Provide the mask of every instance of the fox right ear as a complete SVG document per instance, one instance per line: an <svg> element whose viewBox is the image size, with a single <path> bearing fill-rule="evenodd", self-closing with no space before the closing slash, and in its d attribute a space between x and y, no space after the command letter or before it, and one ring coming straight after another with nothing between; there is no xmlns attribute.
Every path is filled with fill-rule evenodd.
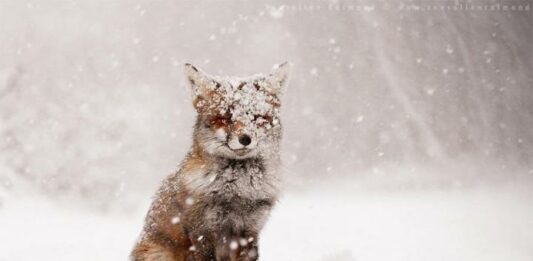
<svg viewBox="0 0 533 261"><path fill-rule="evenodd" d="M185 74L192 90L193 101L193 105L198 112L201 112L206 99L205 97L207 93L207 86L212 82L211 77L191 64L187 63L184 66Z"/></svg>
<svg viewBox="0 0 533 261"><path fill-rule="evenodd" d="M192 64L186 63L184 66L185 74L190 85L193 90L196 88L200 87L205 81L206 75L194 66Z"/></svg>

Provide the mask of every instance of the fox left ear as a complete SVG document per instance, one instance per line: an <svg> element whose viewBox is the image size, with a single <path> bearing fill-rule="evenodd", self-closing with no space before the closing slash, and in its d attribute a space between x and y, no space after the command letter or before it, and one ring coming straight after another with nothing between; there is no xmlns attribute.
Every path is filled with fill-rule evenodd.
<svg viewBox="0 0 533 261"><path fill-rule="evenodd" d="M271 73L268 78L269 78L272 84L273 92L274 90L277 94L281 94L285 89L288 84L292 64L288 62L285 62L280 64L274 65L273 69Z"/></svg>

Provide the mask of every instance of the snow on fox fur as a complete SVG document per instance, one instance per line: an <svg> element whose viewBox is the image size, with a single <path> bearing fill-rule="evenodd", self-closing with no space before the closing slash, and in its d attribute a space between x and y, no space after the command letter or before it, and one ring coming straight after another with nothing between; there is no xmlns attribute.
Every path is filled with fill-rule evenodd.
<svg viewBox="0 0 533 261"><path fill-rule="evenodd" d="M147 215L143 231L132 253L132 260L139 261L232 260L257 260L259 256L258 245L259 233L278 197L279 191L279 168L280 164L279 149L282 131L279 117L280 97L287 84L290 64L285 63L275 66L269 75L259 74L247 77L222 77L209 75L189 64L185 64L185 72L193 92L193 105L197 112L192 148L180 166L178 172L167 177L158 192Z"/></svg>

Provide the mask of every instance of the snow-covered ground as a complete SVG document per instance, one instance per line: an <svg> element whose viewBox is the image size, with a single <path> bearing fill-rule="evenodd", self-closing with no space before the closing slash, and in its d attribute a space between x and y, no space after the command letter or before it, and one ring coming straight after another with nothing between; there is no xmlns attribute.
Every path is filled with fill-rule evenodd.
<svg viewBox="0 0 533 261"><path fill-rule="evenodd" d="M382 260L439 260L528 261L533 259L533 186L526 184L439 190L380 191L353 191L349 193L339 191L333 186L323 189L312 189L302 192L287 192L275 210L262 235L261 244L262 261L309 260L325 261ZM92 261L125 260L140 230L148 201L133 214L103 214L78 208L54 204L47 200L32 198L5 201L0 211L0 261L49 260L59 261L64 260Z"/></svg>

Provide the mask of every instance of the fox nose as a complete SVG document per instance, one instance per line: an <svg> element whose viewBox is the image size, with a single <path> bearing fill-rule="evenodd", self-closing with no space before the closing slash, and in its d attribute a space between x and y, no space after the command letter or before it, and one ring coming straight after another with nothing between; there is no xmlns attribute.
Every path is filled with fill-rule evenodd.
<svg viewBox="0 0 533 261"><path fill-rule="evenodd" d="M250 144L251 143L251 139L250 136L249 136L245 134L241 135L240 135L238 139L239 143L243 145L244 146L246 146Z"/></svg>

